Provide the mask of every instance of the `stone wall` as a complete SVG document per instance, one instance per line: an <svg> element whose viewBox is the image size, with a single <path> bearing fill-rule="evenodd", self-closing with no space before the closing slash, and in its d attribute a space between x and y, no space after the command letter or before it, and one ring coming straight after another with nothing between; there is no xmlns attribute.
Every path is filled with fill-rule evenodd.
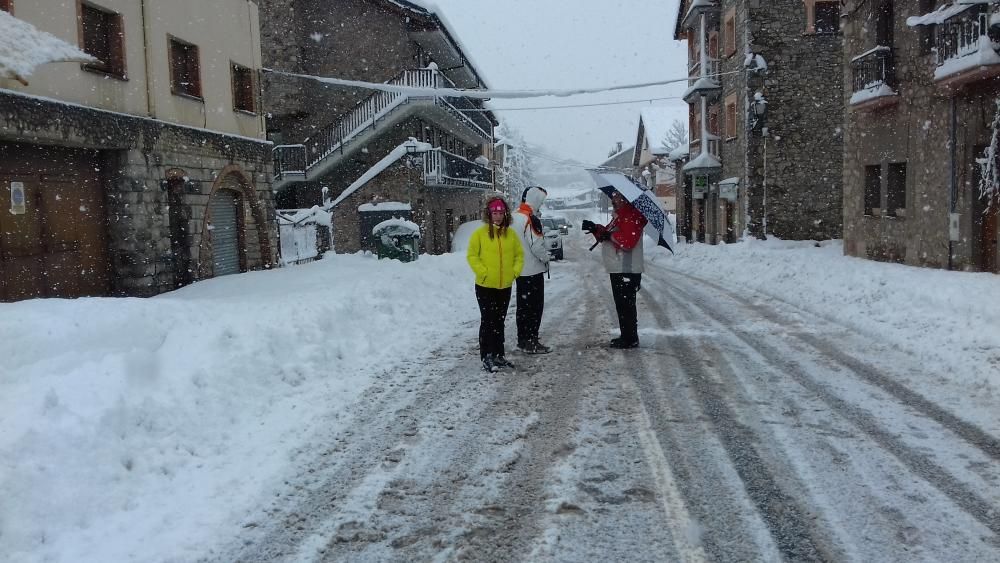
<svg viewBox="0 0 1000 563"><path fill-rule="evenodd" d="M418 67L416 46L408 39L405 14L380 1L362 0L260 0L264 67L309 75L378 82L389 80L402 70ZM273 116L268 125L270 137L277 136L282 144L300 143L321 127L333 122L370 94L369 90L328 85L315 81L266 73L264 108Z"/></svg>
<svg viewBox="0 0 1000 563"><path fill-rule="evenodd" d="M766 199L767 233L784 239L799 240L840 238L842 234L843 155L843 122L844 108L840 77L843 69L841 35L807 33L806 9L803 0L772 0L765 2L750 2L759 6L750 10L748 46L751 52L762 55L768 66L767 73L749 73L745 93L751 100L756 91L762 92L768 103L766 118L757 129L746 133L750 141L748 170L752 188L750 200L751 232L763 231L759 221L764 212L765 155L762 125L768 128L766 155ZM745 119L749 109L743 100L739 108Z"/></svg>
<svg viewBox="0 0 1000 563"><path fill-rule="evenodd" d="M246 138L219 134L147 119L14 95L0 94L0 103L9 110L0 115L0 140L101 150L106 181L105 200L113 295L148 296L175 289L181 280L192 281L199 279L199 273L212 272L196 266L210 257L199 255L203 242L206 210L212 190L223 176L233 172L241 177L244 208L245 246L243 265L246 270L269 267L276 262L277 236L268 172L270 144ZM183 183L181 201L186 208L186 237L181 246L187 250L194 273L188 276L177 272L176 246L171 245L169 180Z"/></svg>
<svg viewBox="0 0 1000 563"><path fill-rule="evenodd" d="M422 184L419 168L409 168L401 161L392 165L363 187L343 200L333 209L332 224L334 248L339 253L353 253L361 250L359 206L366 203L389 202L410 203L412 211L412 219L421 229L421 250L426 253L439 254L450 251L451 236L461 223L479 218L482 205L495 192L461 188L429 187ZM453 219L452 230L447 230L447 212L450 208Z"/></svg>

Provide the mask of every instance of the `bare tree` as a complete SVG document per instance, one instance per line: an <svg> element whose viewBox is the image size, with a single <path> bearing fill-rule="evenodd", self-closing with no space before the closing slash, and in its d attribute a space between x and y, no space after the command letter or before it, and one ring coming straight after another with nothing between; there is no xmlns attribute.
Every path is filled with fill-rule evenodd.
<svg viewBox="0 0 1000 563"><path fill-rule="evenodd" d="M688 143L688 137L687 124L679 119L675 119L671 124L663 139L661 139L661 143L667 150L671 151L681 146L686 146Z"/></svg>

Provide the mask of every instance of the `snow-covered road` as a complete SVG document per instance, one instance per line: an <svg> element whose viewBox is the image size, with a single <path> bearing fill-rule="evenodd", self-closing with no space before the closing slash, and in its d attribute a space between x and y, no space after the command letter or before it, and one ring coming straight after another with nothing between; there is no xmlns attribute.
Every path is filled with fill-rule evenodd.
<svg viewBox="0 0 1000 563"><path fill-rule="evenodd" d="M298 451L297 473L245 522L239 537L206 558L219 561L462 560L487 561L720 560L984 561L1000 559L1000 443L994 395L977 396L973 408L949 369L911 348L828 314L819 313L657 260L648 265L639 299L642 348L628 352L606 349L614 314L607 277L576 231L567 239L567 261L557 264L548 287L542 336L556 350L546 356L509 355L518 368L514 373L485 374L477 366L476 321L463 321L459 338L432 344L427 356L381 374L347 413L331 414L331 433L312 436Z"/></svg>

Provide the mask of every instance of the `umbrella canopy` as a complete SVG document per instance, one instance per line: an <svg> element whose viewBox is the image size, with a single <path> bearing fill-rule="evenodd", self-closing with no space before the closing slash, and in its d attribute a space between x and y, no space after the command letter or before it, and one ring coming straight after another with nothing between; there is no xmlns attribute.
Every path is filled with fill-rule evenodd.
<svg viewBox="0 0 1000 563"><path fill-rule="evenodd" d="M633 180L627 176L619 172L598 169L588 171L600 190L610 197L617 191L629 202L648 220L644 232L657 241L658 245L673 251L663 233L672 231L672 227L667 216L653 197Z"/></svg>
<svg viewBox="0 0 1000 563"><path fill-rule="evenodd" d="M39 30L29 23L14 17L0 9L0 78L11 78L27 85L26 79L39 65L54 62L98 62L95 58L85 53L73 45L64 41L49 33Z"/></svg>

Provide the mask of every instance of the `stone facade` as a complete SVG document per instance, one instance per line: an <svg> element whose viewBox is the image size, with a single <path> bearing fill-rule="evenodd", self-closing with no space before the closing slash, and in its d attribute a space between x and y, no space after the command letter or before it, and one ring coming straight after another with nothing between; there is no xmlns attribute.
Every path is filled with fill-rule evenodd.
<svg viewBox="0 0 1000 563"><path fill-rule="evenodd" d="M214 274L208 206L212 194L221 189L235 191L242 206L240 264L243 271L273 266L277 239L268 173L269 143L120 114L0 92L0 102L6 110L0 115L0 140L45 152L46 145L95 149L104 196L111 293L118 296L152 296Z"/></svg>
<svg viewBox="0 0 1000 563"><path fill-rule="evenodd" d="M474 88L483 86L475 70L458 50L439 19L428 11L387 0L263 0L260 4L265 67L313 76L346 78L371 82L385 82L407 71L431 72L429 68L447 69L433 72L460 87ZM369 114L357 119L351 112L374 94L371 90L333 86L316 81L269 72L264 104L269 117L268 136L278 144L306 144L312 152L314 139L326 139L320 131L342 119L352 124L344 130L355 135L339 145L339 155L329 156L328 165L313 176L280 184L276 198L281 208L305 208L321 204L324 190L332 200L411 136L470 161L492 154L492 117L475 112L476 123L487 134L485 140L470 134L469 123L454 116L455 108L440 109L436 99L425 97L418 102L411 101L371 120ZM334 247L337 252L354 252L361 249L359 205L376 200L409 203L423 230L422 251L438 254L450 250L451 231L458 227L460 218L476 214L484 190L410 182L404 190L392 166L369 181L360 191L339 203L333 215ZM372 123L359 129L357 123ZM481 109L481 101L471 104Z"/></svg>
<svg viewBox="0 0 1000 563"><path fill-rule="evenodd" d="M722 167L709 176L704 197L681 189L677 205L690 232L678 234L689 239L714 243L735 241L745 233L758 237L771 235L790 240L828 239L841 237L842 155L841 37L838 33L820 34L810 31L805 0L722 0L707 31L719 47L709 58L718 58L721 90L711 96L707 128L720 138L718 152ZM700 128L700 100L692 101L692 159L700 149L696 127ZM700 42L699 26L686 30L679 24L674 37L692 42ZM763 119L755 115L753 103L758 93L768 102ZM737 182L735 199L719 188L721 184ZM766 63L766 70L746 64L757 56ZM690 1L682 2L678 16L682 21ZM700 53L696 45L690 51L693 65Z"/></svg>
<svg viewBox="0 0 1000 563"><path fill-rule="evenodd" d="M465 222L477 219L486 199L493 194L479 190L456 188L437 189L423 186L420 179L421 171L401 161L388 168L377 177L377 182L344 198L332 210L333 237L335 251L342 253L350 253L372 249L363 247L361 240L361 216L357 209L364 204L377 204L381 202L410 203L411 213L400 213L400 218L406 218L416 223L421 229L420 247L423 253L438 254L450 251L451 238L458 226Z"/></svg>
<svg viewBox="0 0 1000 563"><path fill-rule="evenodd" d="M851 256L930 267L996 272L998 259L996 248L997 231L995 215L988 214L985 203L978 195L979 160L991 139L991 123L996 113L996 102L1000 90L995 77L1000 71L993 71L993 79L967 81L953 87L944 86L934 76L937 65L935 52L923 43L936 26L923 29L906 25L907 18L930 12L942 3L898 0L886 14L890 33L877 31L880 2L850 6L844 22L845 49L844 100L846 107L844 173L845 184L844 219L845 253ZM852 61L875 48L880 34L891 49L892 95L865 101L854 96ZM889 183L890 166L903 172L903 193L890 202ZM880 172L881 177L866 206L866 173ZM952 212L958 219L958 236L951 240L949 225ZM962 17L974 17L973 9Z"/></svg>

